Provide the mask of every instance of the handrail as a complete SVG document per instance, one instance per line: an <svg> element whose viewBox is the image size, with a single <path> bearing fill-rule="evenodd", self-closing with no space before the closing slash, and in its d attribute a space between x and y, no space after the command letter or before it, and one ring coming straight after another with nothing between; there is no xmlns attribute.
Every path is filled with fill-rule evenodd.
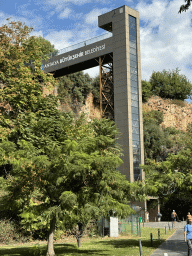
<svg viewBox="0 0 192 256"><path fill-rule="evenodd" d="M87 40L76 44L62 49L61 50L57 50L52 53L51 53L48 55L50 59L51 58L54 57L73 50L86 46L99 41L112 37L114 35L111 33L107 33Z"/></svg>

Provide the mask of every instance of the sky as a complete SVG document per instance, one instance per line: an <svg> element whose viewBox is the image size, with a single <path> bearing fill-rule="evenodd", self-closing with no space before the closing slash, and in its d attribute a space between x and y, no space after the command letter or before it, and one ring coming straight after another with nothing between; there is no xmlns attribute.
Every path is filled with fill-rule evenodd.
<svg viewBox="0 0 192 256"><path fill-rule="evenodd" d="M186 12L179 14L179 7L184 4L184 0L149 0L151 1L135 0L60 0L0 0L0 26L6 23L6 18L11 18L12 20L25 22L25 24L34 28L32 35L41 36L48 40L55 45L55 49L60 49L106 33L106 31L98 27L98 16L121 6L126 5L138 11L140 16L141 67L142 79L149 81L151 75L153 71L171 70L179 68L181 74L185 75L192 83L192 7ZM98 67L86 71L93 77L98 74Z"/></svg>

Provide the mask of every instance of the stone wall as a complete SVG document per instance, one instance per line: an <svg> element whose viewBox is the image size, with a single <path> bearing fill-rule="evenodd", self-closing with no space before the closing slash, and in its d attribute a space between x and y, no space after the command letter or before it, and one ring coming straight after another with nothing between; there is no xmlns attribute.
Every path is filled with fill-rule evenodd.
<svg viewBox="0 0 192 256"><path fill-rule="evenodd" d="M172 100L168 99L163 99L157 96L152 96L148 101L148 102L143 104L144 111L145 110L155 110L163 112L164 121L161 125L165 128L169 127L173 127L177 129L182 129L180 130L186 131L187 125L192 122L192 104L188 104L187 102L184 102L183 107L180 106L175 104L172 104Z"/></svg>

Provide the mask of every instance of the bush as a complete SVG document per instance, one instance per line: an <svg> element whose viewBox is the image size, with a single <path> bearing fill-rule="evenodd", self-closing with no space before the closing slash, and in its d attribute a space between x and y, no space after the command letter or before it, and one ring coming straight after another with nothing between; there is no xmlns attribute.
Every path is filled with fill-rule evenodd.
<svg viewBox="0 0 192 256"><path fill-rule="evenodd" d="M15 224L12 222L8 220L0 220L0 243L3 244L10 244L16 242L25 242L30 240L31 238L32 237L28 234L25 234L19 231Z"/></svg>
<svg viewBox="0 0 192 256"><path fill-rule="evenodd" d="M151 83L146 81L142 80L142 102L147 102L148 98L152 96L152 92L151 91L152 87Z"/></svg>
<svg viewBox="0 0 192 256"><path fill-rule="evenodd" d="M88 95L92 90L92 78L90 78L88 74L84 74L82 71L72 74L71 74L58 78L58 96L62 104L63 103L68 103L72 104L75 102L84 103Z"/></svg>
<svg viewBox="0 0 192 256"><path fill-rule="evenodd" d="M144 124L151 123L153 122L159 125L163 122L163 112L155 110L150 110L152 111L143 111L143 116Z"/></svg>
<svg viewBox="0 0 192 256"><path fill-rule="evenodd" d="M174 127L168 127L164 129L166 133L167 132L169 134L174 135L179 134L182 132Z"/></svg>
<svg viewBox="0 0 192 256"><path fill-rule="evenodd" d="M171 104L174 104L181 107L185 107L187 104L185 101L176 99L172 99L174 100L170 101Z"/></svg>
<svg viewBox="0 0 192 256"><path fill-rule="evenodd" d="M187 76L181 75L179 74L179 70L177 67L176 70L168 71L164 70L161 72L153 72L150 79L150 82L152 86L152 92L153 94L161 97L161 98L165 98L182 100L187 99L190 94L192 89L192 85L186 77Z"/></svg>
<svg viewBox="0 0 192 256"><path fill-rule="evenodd" d="M163 146L165 145L165 138L164 133L160 126L157 123L153 122L149 122L146 124L144 124L144 139L145 159L148 158L157 160L161 159L161 155L163 150Z"/></svg>

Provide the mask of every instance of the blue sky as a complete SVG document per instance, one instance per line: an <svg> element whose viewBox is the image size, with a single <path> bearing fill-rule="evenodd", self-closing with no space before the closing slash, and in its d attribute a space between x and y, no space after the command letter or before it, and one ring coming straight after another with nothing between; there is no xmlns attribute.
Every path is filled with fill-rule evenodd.
<svg viewBox="0 0 192 256"><path fill-rule="evenodd" d="M192 82L192 27L191 23L192 15L192 8L188 11L178 15L179 6L184 3L184 0L153 0L149 1L135 0L58 0L0 0L0 25L7 23L6 18L10 17L14 20L19 20L34 28L33 35L41 36L47 39L54 45L56 49L61 49L73 44L95 37L106 32L99 28L98 29L97 18L100 14L107 12L123 5L126 5L139 11L140 15L141 56L142 79L150 80L149 79L153 71L171 70L177 67L181 70L180 73L186 75L188 79ZM87 71L91 76L95 76L98 72L98 67Z"/></svg>

